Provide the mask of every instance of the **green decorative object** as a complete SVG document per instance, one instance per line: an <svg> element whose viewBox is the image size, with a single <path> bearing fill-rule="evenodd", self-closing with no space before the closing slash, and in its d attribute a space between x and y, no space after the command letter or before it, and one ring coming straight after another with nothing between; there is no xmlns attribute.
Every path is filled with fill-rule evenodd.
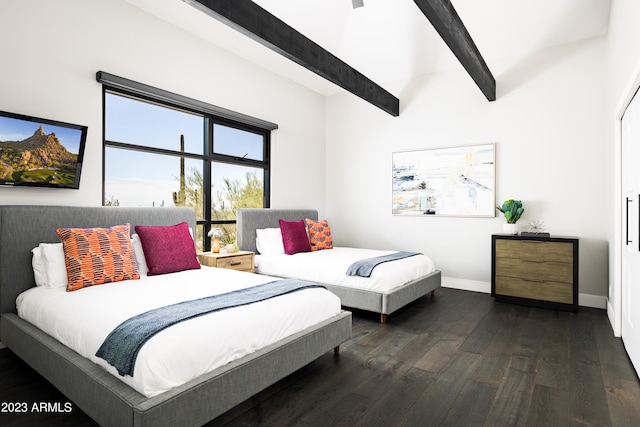
<svg viewBox="0 0 640 427"><path fill-rule="evenodd" d="M524 211L524 209L521 201L517 200L509 199L504 202L501 206L497 206L498 210L503 213L505 218L509 224L515 224L520 218Z"/></svg>

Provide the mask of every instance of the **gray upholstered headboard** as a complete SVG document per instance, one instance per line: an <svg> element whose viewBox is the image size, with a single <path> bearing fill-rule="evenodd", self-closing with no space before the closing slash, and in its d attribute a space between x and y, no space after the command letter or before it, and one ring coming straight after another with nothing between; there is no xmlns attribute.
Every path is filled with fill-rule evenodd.
<svg viewBox="0 0 640 427"><path fill-rule="evenodd" d="M195 230L196 223L195 212L192 208L145 208L99 207L47 206L0 206L0 313L16 312L15 301L18 295L25 290L35 285L31 263L31 249L43 242L61 242L55 231L58 227L106 227L127 223L131 223L131 231L137 225L171 225L186 221Z"/></svg>
<svg viewBox="0 0 640 427"><path fill-rule="evenodd" d="M237 242L239 249L256 252L256 229L271 228L279 228L278 220L281 219L289 221L294 221L303 220L307 218L318 220L318 211L310 209L294 209L246 208L237 210Z"/></svg>

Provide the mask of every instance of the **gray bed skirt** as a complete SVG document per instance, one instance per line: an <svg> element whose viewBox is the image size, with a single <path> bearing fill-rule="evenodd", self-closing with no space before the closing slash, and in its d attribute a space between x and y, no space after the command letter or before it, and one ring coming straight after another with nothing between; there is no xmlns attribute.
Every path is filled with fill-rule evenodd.
<svg viewBox="0 0 640 427"><path fill-rule="evenodd" d="M206 423L338 346L351 337L351 313L343 311L340 315L217 369L190 382L151 398L146 398L104 370L14 314L3 314L0 319L0 326L5 344L17 355L56 387L76 405L102 426L122 427L127 426L149 427L168 426L199 426Z"/></svg>

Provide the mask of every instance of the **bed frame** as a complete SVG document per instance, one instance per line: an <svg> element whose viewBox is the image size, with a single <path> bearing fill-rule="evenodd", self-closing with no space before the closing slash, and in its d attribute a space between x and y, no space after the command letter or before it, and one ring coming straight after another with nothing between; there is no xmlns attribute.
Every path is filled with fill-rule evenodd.
<svg viewBox="0 0 640 427"><path fill-rule="evenodd" d="M433 295L436 289L441 287L441 272L437 270L434 272L407 283L388 293L383 293L323 283L326 287L340 298L343 306L380 313L380 323L386 323L387 316L415 300L429 293ZM318 210L302 209L277 209L257 208L251 209L247 208L237 210L237 242L240 250L256 251L256 229L279 227L278 220L297 221L307 218L318 220Z"/></svg>
<svg viewBox="0 0 640 427"><path fill-rule="evenodd" d="M336 351L340 345L351 337L351 313L346 312L215 370L188 383L151 398L145 397L94 363L78 354L16 315L15 301L18 294L35 285L31 264L31 249L43 242L59 242L55 229L59 227L106 227L129 222L133 231L135 225L170 225L185 221L194 229L197 223L193 209L183 208L65 207L61 206L0 206L0 341L54 385L81 409L102 426L155 426L202 425L304 366L332 349Z"/></svg>

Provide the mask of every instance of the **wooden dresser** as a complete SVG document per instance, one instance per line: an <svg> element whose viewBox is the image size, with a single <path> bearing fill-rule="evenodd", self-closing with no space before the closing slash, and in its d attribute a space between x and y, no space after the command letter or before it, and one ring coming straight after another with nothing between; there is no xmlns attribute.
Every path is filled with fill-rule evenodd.
<svg viewBox="0 0 640 427"><path fill-rule="evenodd" d="M220 253L206 252L198 253L198 259L201 264L207 266L230 269L254 273L254 253L247 251L232 252L234 253L218 252Z"/></svg>
<svg viewBox="0 0 640 427"><path fill-rule="evenodd" d="M574 311L578 310L578 239L571 237L544 237L495 234L492 238L492 273L491 294L499 301L518 303L547 308Z"/></svg>

